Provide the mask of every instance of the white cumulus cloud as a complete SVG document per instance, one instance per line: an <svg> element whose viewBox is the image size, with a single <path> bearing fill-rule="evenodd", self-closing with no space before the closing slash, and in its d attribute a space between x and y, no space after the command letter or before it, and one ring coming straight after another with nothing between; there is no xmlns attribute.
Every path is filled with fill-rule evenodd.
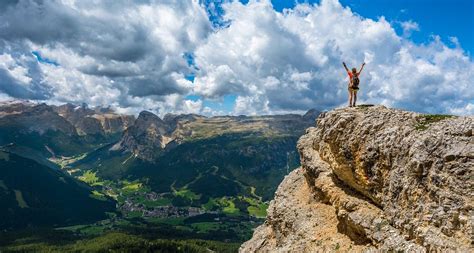
<svg viewBox="0 0 474 253"><path fill-rule="evenodd" d="M170 95L183 98L192 91L192 84L184 78L192 71L183 55L193 52L198 44L211 32L211 24L203 7L195 0L168 0L164 1L144 0L131 1L127 0L105 1L85 0L19 0L0 4L0 55L6 56L0 59L0 75L8 77L1 80L0 92L9 96L27 99L39 99L57 102L89 103L93 105L113 105L127 110L151 109L161 114L163 110L173 111L175 108L169 106ZM21 59L26 57L30 59L24 63ZM28 82L31 87L24 87ZM33 52L40 57L33 56Z"/></svg>
<svg viewBox="0 0 474 253"><path fill-rule="evenodd" d="M229 94L238 94L234 113L273 113L281 111L302 111L312 107L326 109L346 104L348 78L341 64L344 60L349 66L358 68L364 60L367 64L361 77L360 101L367 103L378 103L422 112L466 114L471 113L469 105L474 99L473 79L473 63L460 47L452 48L445 45L436 36L427 44L418 45L403 36L397 35L393 27L384 17L374 20L362 17L345 8L336 0L324 0L318 5L301 4L283 13L276 12L272 7L270 1L251 1L247 4L235 2L224 5L225 14L223 18L231 23L226 27L221 28L207 38L206 42L199 46L195 51L196 61L199 71L195 83L195 92L205 97L213 98ZM420 29L414 21L403 23L406 32Z"/></svg>
<svg viewBox="0 0 474 253"><path fill-rule="evenodd" d="M392 24L383 17L376 20L362 17L335 0L322 0L319 5L299 4L282 12L275 11L269 0L252 0L245 4L235 1L160 0L14 0L0 3L0 98L20 98L62 103L66 102L113 106L122 112L135 113L143 109L153 111L159 114L188 112L212 115L226 112L207 106L209 101L223 101L228 94L236 98L232 114L260 114L294 112L302 112L310 108L327 109L346 105L348 77L341 64L343 60L351 67L359 67L363 61L367 63L361 78L360 102L380 104L423 112L438 113L472 114L474 101L473 77L473 63L454 37L450 38L454 46L445 45L436 35L423 45L411 42L410 33L422 29L414 20L396 23L404 28L403 34L397 34ZM195 76L194 82L188 80L190 75Z"/></svg>

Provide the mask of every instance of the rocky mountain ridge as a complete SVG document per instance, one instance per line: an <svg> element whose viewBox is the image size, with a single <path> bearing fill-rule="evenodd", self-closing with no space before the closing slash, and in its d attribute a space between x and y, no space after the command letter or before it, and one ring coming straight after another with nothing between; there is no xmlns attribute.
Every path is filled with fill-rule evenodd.
<svg viewBox="0 0 474 253"><path fill-rule="evenodd" d="M106 233L114 231L133 231L147 236L154 235L169 238L196 238L230 242L235 247L250 236L253 228L265 218L268 201L285 175L300 165L296 144L297 140L314 121L319 112L313 109L305 115L222 116L208 117L193 114L181 115L168 114L161 118L150 112L143 111L125 130L114 133L92 119L98 116L116 114L107 108L90 108L85 105L76 106L71 104L60 106L30 103L0 103L0 149L5 155L0 154L4 174L0 176L0 197L3 217L9 217L0 227L8 227L8 240L2 233L0 241L16 242L23 247L23 235L18 236L14 230L39 223L31 221L22 213L45 212L39 206L45 202L58 200L57 211L44 219L43 225L58 227L75 224L83 220L87 222L105 218L102 211L112 211L105 220L79 226L68 227L66 232L76 240L92 231L102 231ZM72 183L85 186L85 200L65 197L68 187ZM104 209L98 205L94 216L79 220L85 212L80 208L92 209L91 204L85 204L90 198L94 201L107 202ZM52 177L40 176L43 169L54 173ZM38 195L45 190L56 193L62 197L52 194ZM51 228L54 233L66 231ZM29 170L22 174L21 168ZM55 219L61 215L66 219ZM25 163L19 164L19 158Z"/></svg>
<svg viewBox="0 0 474 253"><path fill-rule="evenodd" d="M49 130L56 131L60 131L69 135L99 135L103 136L111 134L121 133L136 119L131 115L116 114L112 109L99 107L91 109L86 105L76 106L70 103L59 106L49 105L42 103L35 103L24 101L9 101L0 103L0 126L4 126L11 125L11 126L24 128L24 131L31 132L37 132L41 135Z"/></svg>
<svg viewBox="0 0 474 253"><path fill-rule="evenodd" d="M146 160L152 160L156 158L157 154L166 147L168 143L173 139L169 136L171 131L170 126L166 124L163 120L153 113L146 111L142 111L132 126L124 131L123 135L120 141L113 146L110 150L116 150L129 151L137 156Z"/></svg>
<svg viewBox="0 0 474 253"><path fill-rule="evenodd" d="M112 109L99 107L92 109L86 105L76 106L69 103L59 106L52 106L53 110L72 124L80 135L103 135L119 133L123 131L134 122L135 118L133 115L116 114Z"/></svg>
<svg viewBox="0 0 474 253"><path fill-rule="evenodd" d="M0 105L0 126L20 129L25 132L38 132L39 134L43 134L49 130L56 131L60 131L68 135L72 135L76 134L75 128L67 122L67 120L57 114L53 109L53 108L45 104L32 104L14 103L16 104Z"/></svg>
<svg viewBox="0 0 474 253"><path fill-rule="evenodd" d="M148 111L142 111L136 120L133 115L126 115L117 113L110 108L99 107L91 108L84 104L78 106L69 103L57 106L25 101L9 101L0 103L0 128L5 129L6 137L0 136L0 145L14 144L18 146L32 148L43 153L50 153L54 157L58 152L51 144L64 143L60 149L67 148L69 142L75 145L75 152L82 152L87 149L80 147L87 145L91 148L96 148L108 143L115 143L109 150L133 154L137 157L149 161L155 160L165 148L172 148L188 140L204 139L224 134L243 133L257 133L269 136L302 134L302 130L313 123L320 112L314 109L310 110L304 115L291 114L283 115L248 116L223 116L209 117L193 114L167 114L162 118ZM42 140L32 145L31 141L36 138L36 133ZM59 151L59 155L69 155L72 153ZM72 137L69 141L63 140Z"/></svg>
<svg viewBox="0 0 474 253"><path fill-rule="evenodd" d="M186 141L202 139L225 134L252 133L256 133L268 136L273 136L294 135L298 129L303 129L314 122L319 112L313 109L309 111L304 115L291 114L283 115L249 116L222 116L208 117L192 114L183 114L179 115L167 114L162 119L153 113L146 111L141 112L133 125L126 129L120 141L111 148L112 152L118 150L132 153L144 160L153 161L163 150L173 148Z"/></svg>
<svg viewBox="0 0 474 253"><path fill-rule="evenodd" d="M255 231L252 239L242 245L240 252L325 252L329 251L358 252L400 251L405 252L473 252L474 154L474 117L460 117L437 115L424 115L376 106L338 109L320 115L316 127L309 128L298 143L302 166L288 175L280 185L269 207L266 222Z"/></svg>

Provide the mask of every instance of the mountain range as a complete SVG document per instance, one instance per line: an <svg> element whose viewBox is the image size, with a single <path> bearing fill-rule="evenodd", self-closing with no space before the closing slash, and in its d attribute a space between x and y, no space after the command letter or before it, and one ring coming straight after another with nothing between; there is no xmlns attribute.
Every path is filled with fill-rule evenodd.
<svg viewBox="0 0 474 253"><path fill-rule="evenodd" d="M307 127L313 125L319 112L313 109L304 115L228 116L207 117L194 114L167 114L162 118L148 111L143 111L137 116L120 114L109 108L90 108L86 105L67 104L58 106L20 101L12 101L0 103L0 160L1 212L8 218L0 223L0 228L10 233L27 228L44 227L90 236L92 230L97 235L110 230L130 231L132 226L135 233L144 233L175 234L189 238L212 239L231 242L241 242L250 237L252 228L259 224L265 216L268 203L283 177L300 164L295 144ZM13 239L5 243L15 243Z"/></svg>

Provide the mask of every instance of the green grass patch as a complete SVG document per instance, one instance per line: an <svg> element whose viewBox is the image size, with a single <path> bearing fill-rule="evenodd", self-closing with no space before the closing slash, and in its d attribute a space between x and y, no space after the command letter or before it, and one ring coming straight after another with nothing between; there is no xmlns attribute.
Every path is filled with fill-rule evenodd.
<svg viewBox="0 0 474 253"><path fill-rule="evenodd" d="M26 202L23 197L22 192L18 190L14 190L16 199L20 208L29 208L28 204Z"/></svg>
<svg viewBox="0 0 474 253"><path fill-rule="evenodd" d="M156 223L161 223L170 225L175 226L185 225L184 224L184 219L186 218L149 218L145 219L149 222Z"/></svg>
<svg viewBox="0 0 474 253"><path fill-rule="evenodd" d="M105 232L105 228L102 226L90 225L92 226L87 226L82 229L79 230L81 234L89 236L97 236L102 234Z"/></svg>
<svg viewBox="0 0 474 253"><path fill-rule="evenodd" d="M191 227L200 231L201 232L207 232L213 230L219 230L220 226L220 223L218 222L199 222L197 223L193 223L191 226Z"/></svg>
<svg viewBox="0 0 474 253"><path fill-rule="evenodd" d="M65 227L57 228L54 230L61 230L70 231L79 234L89 236L97 236L102 234L106 231L106 227L96 224L84 224L80 225L77 225Z"/></svg>
<svg viewBox="0 0 474 253"><path fill-rule="evenodd" d="M99 179L96 174L98 172L94 172L90 170L88 170L84 172L83 175L78 177L78 179L90 185L93 185L99 182Z"/></svg>
<svg viewBox="0 0 474 253"><path fill-rule="evenodd" d="M104 192L104 194L112 198L117 201L118 201L119 196L115 191L111 190L108 190ZM122 202L126 199L124 198L123 198Z"/></svg>
<svg viewBox="0 0 474 253"><path fill-rule="evenodd" d="M257 206L249 206L247 209L250 215L251 215L258 218L265 218L267 214L267 212L268 204L262 203Z"/></svg>
<svg viewBox="0 0 474 253"><path fill-rule="evenodd" d="M141 218L143 215L144 214L140 211L130 211L132 212L128 212L127 215L128 218Z"/></svg>
<svg viewBox="0 0 474 253"><path fill-rule="evenodd" d="M139 182L134 181L134 182L123 181L121 182L125 185L122 188L122 190L126 191L133 192L140 190L143 186L143 184Z"/></svg>
<svg viewBox="0 0 474 253"><path fill-rule="evenodd" d="M184 188L174 192L175 195L178 196L188 199L193 200L198 200L200 197L201 196L197 194L188 189L187 189Z"/></svg>
<svg viewBox="0 0 474 253"><path fill-rule="evenodd" d="M244 198L242 199L251 205L255 205L255 206L259 204L259 200L253 198L245 197L240 196L240 198Z"/></svg>
<svg viewBox="0 0 474 253"><path fill-rule="evenodd" d="M171 200L166 198L159 198L161 199L153 200L146 200L142 202L146 207L151 207L166 206L171 205Z"/></svg>
<svg viewBox="0 0 474 253"><path fill-rule="evenodd" d="M76 155L71 157L51 158L49 160L54 163L60 166L60 168L64 168L69 165L86 157L87 153L83 153L83 154Z"/></svg>
<svg viewBox="0 0 474 253"><path fill-rule="evenodd" d="M213 198L210 198L207 203L206 203L201 207L205 209L205 210L212 211L219 209L220 207L219 203Z"/></svg>
<svg viewBox="0 0 474 253"><path fill-rule="evenodd" d="M89 226L90 225L73 225L75 226L71 226L56 228L56 230L65 230L75 232L85 228Z"/></svg>
<svg viewBox="0 0 474 253"><path fill-rule="evenodd" d="M145 194L144 194L133 198L133 201L144 205L147 207L151 207L164 206L171 205L171 200L167 198L159 198L155 200L146 199Z"/></svg>
<svg viewBox="0 0 474 253"><path fill-rule="evenodd" d="M234 202L230 199L224 197L218 200L219 205L222 207L222 212L223 212L229 215L235 215L239 214L239 209L237 208L236 207Z"/></svg>
<svg viewBox="0 0 474 253"><path fill-rule="evenodd" d="M268 204L260 201L259 199L252 198L239 196L239 198L244 200L245 201L250 205L247 209L249 215L259 218L265 218L267 213L266 211L268 207Z"/></svg>
<svg viewBox="0 0 474 253"><path fill-rule="evenodd" d="M95 190L93 190L90 195L91 198L92 196L92 198L104 201L108 201L107 200L106 196L102 193Z"/></svg>
<svg viewBox="0 0 474 253"><path fill-rule="evenodd" d="M427 114L425 115L421 115L417 117L417 124L415 125L415 129L418 130L423 131L427 129L428 129L429 125L433 123L437 122L450 118L455 117L452 115L443 115L431 114Z"/></svg>

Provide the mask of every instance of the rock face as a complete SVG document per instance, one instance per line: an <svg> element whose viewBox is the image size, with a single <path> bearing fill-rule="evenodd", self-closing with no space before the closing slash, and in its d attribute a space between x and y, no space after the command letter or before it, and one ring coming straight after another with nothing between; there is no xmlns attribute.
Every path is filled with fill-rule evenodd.
<svg viewBox="0 0 474 253"><path fill-rule="evenodd" d="M59 106L51 106L58 114L64 118L74 126L80 135L103 135L120 133L133 123L135 119L133 115L126 115L116 114L113 110L106 108L97 108L91 109L86 106L88 105L76 106L70 103Z"/></svg>
<svg viewBox="0 0 474 253"><path fill-rule="evenodd" d="M115 150L119 150L128 151L145 160L151 161L156 158L160 151L164 149L168 143L172 140L169 136L172 129L161 119L156 115L147 111L142 111L132 126L125 130L121 140L110 149Z"/></svg>
<svg viewBox="0 0 474 253"><path fill-rule="evenodd" d="M77 134L75 129L69 122L59 115L49 106L45 104L28 104L18 102L20 103L11 103L3 105L0 105L0 126L4 129L12 129L23 132L38 132L39 134L43 134L49 130L62 132L69 136Z"/></svg>
<svg viewBox="0 0 474 253"><path fill-rule="evenodd" d="M16 127L27 128L25 131L43 133L47 132L48 130L65 132L68 135L94 135L105 136L111 134L120 134L129 126L134 122L135 118L131 115L118 114L108 108L99 108L90 109L85 104L81 106L76 106L70 103L59 106L33 103L25 101L0 102L0 126L8 125L12 125Z"/></svg>
<svg viewBox="0 0 474 253"><path fill-rule="evenodd" d="M286 135L295 135L300 136L304 131L304 129L313 124L319 112L315 110L311 110L303 116L295 114L281 115L253 116L223 116L209 117L193 114L183 114L179 115L169 114L165 115L163 119L152 113L147 111L142 111L135 122L124 133L121 140L110 149L112 151L132 152L135 156L148 161L155 161L162 151L171 149L189 140L206 139L226 134L238 134L251 132L269 136Z"/></svg>
<svg viewBox="0 0 474 253"><path fill-rule="evenodd" d="M265 223L257 228L252 239L242 245L241 252L322 252L334 250L356 252L394 251L415 252L472 252L474 235L473 229L474 181L474 117L451 117L424 115L377 106L340 109L321 114L315 127L309 128L298 144L302 167L290 173L280 185L270 205Z"/></svg>

